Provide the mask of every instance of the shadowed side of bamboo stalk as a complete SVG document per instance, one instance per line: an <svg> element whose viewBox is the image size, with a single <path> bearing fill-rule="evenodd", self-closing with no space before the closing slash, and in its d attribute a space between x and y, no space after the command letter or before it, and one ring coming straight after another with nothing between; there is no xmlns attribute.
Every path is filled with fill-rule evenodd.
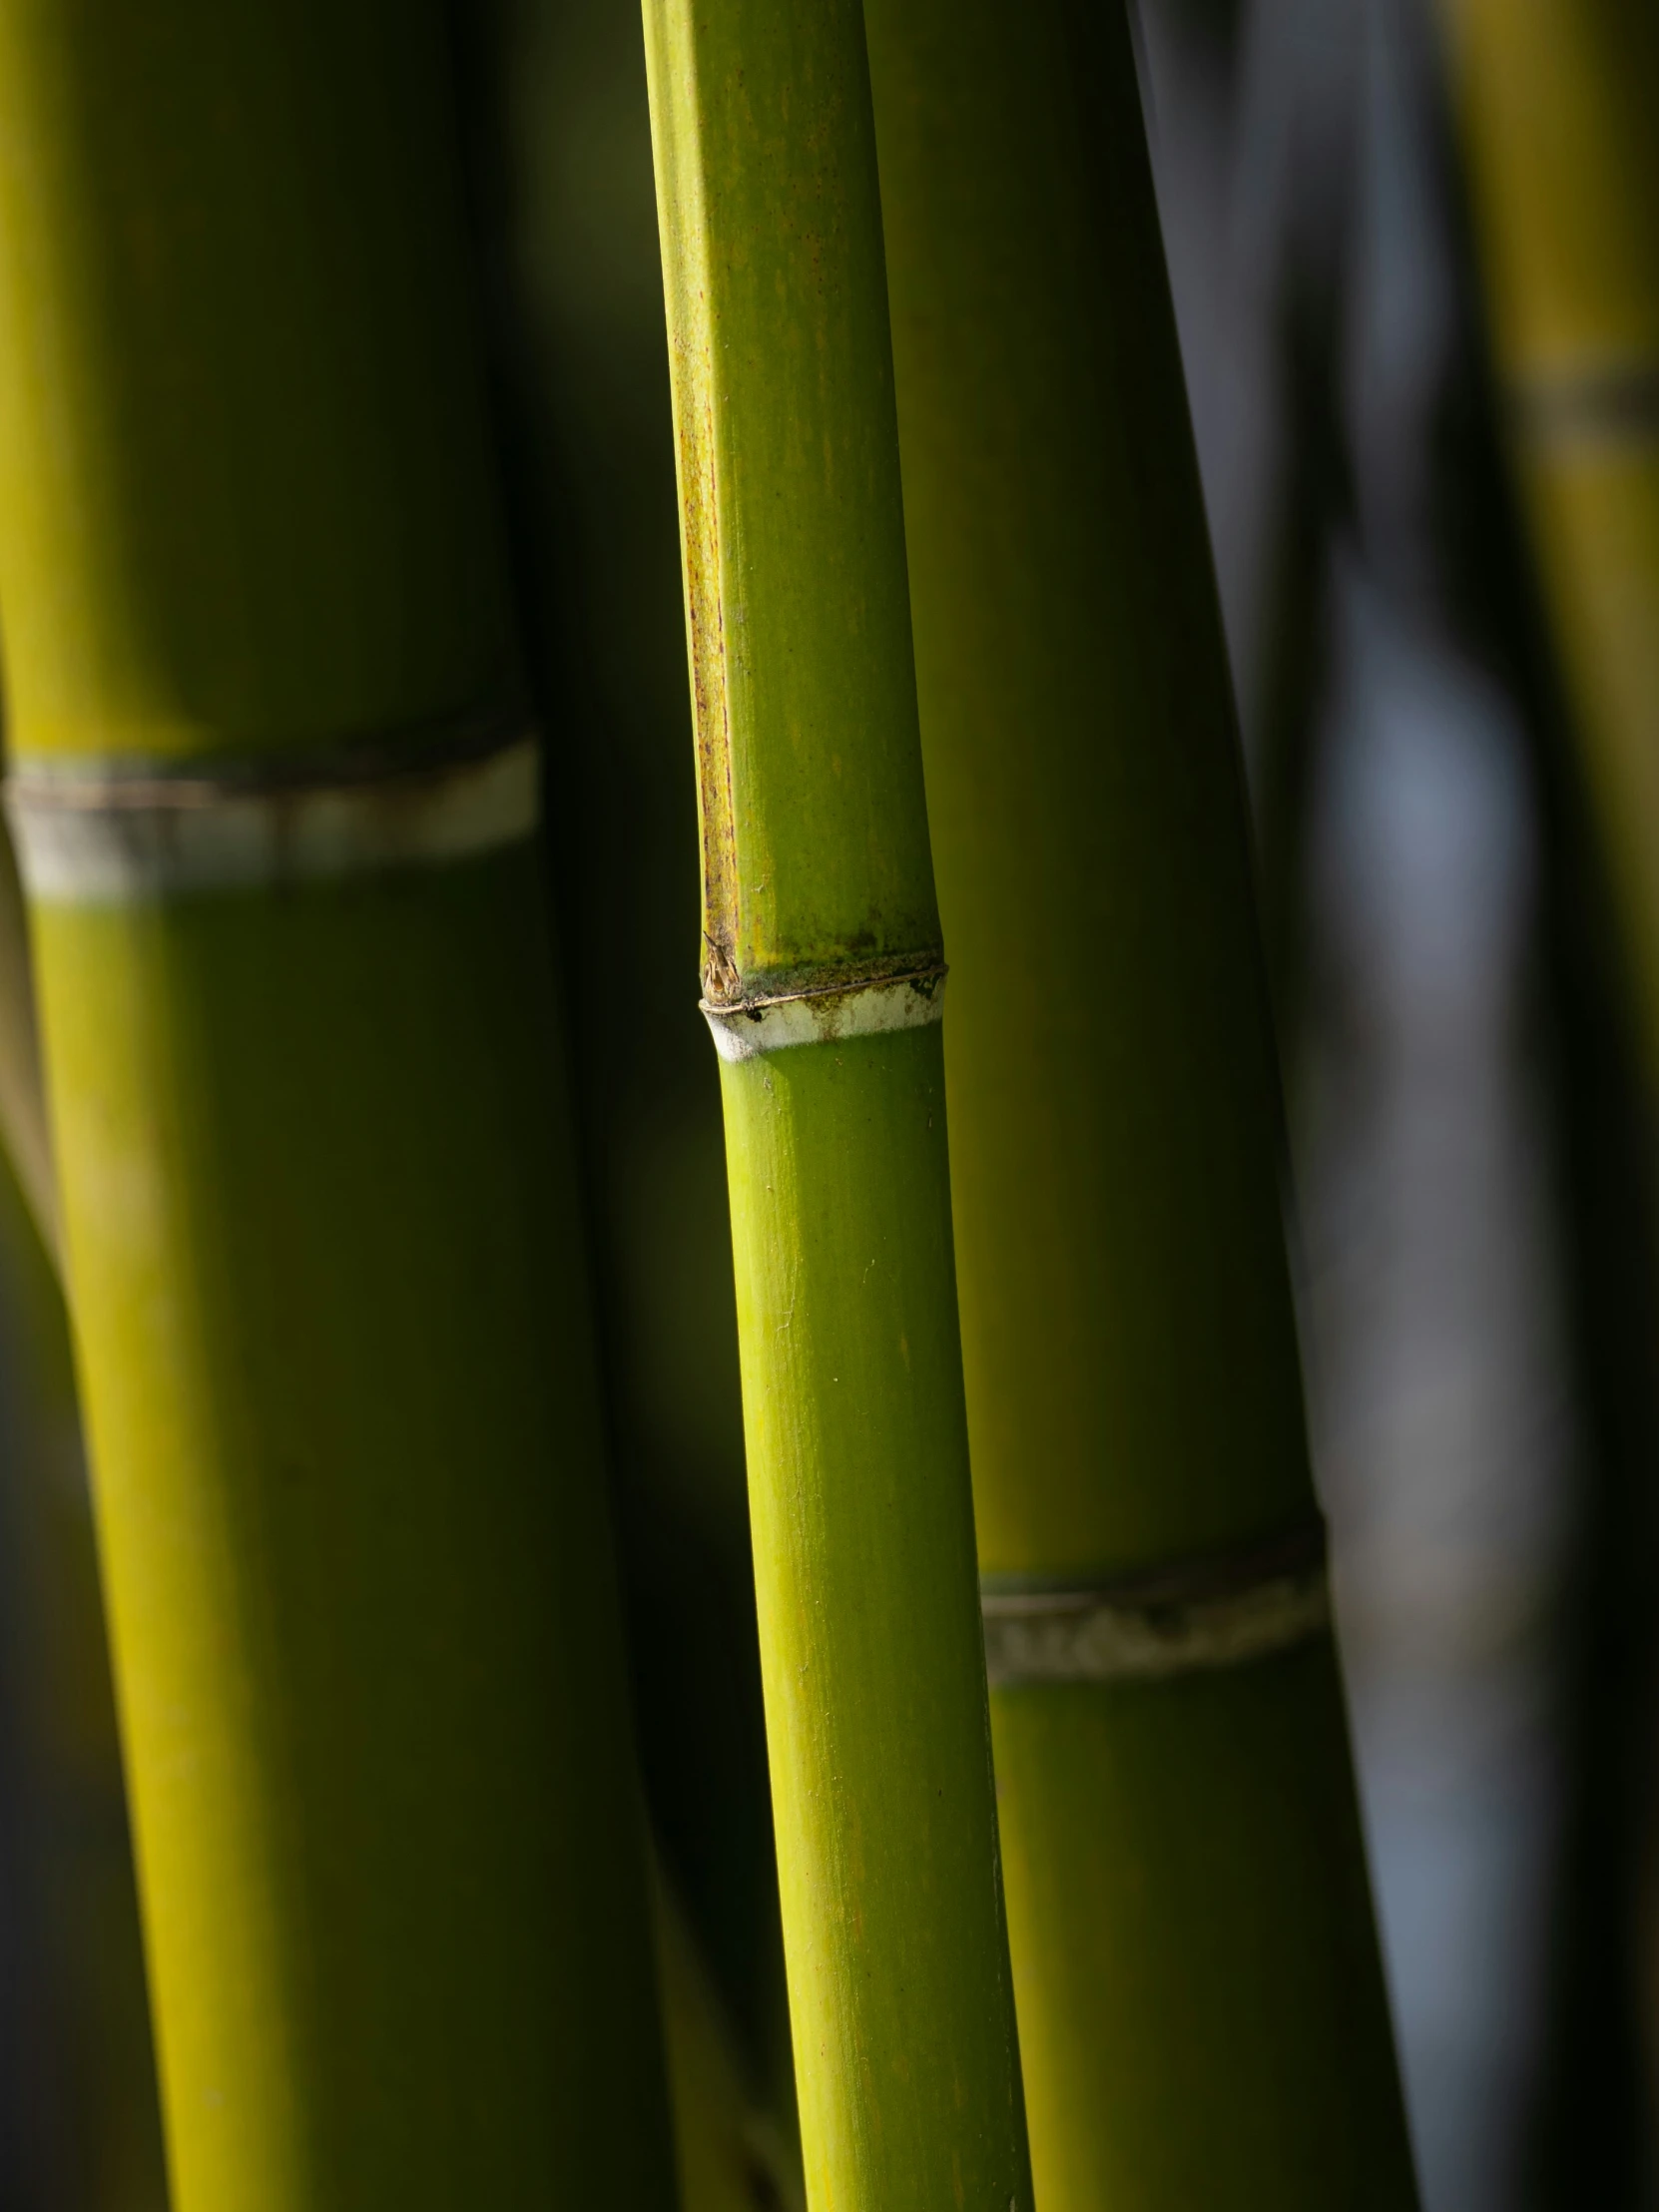
<svg viewBox="0 0 1659 2212"><path fill-rule="evenodd" d="M1461 136L1472 260L1481 280L1500 408L1489 433L1526 510L1530 592L1510 625L1534 660L1557 649L1573 713L1556 712L1542 760L1563 1177L1569 1201L1572 1314L1592 1454L1567 1627L1569 1783L1555 1915L1553 1999L1530 2175L1537 2203L1647 2202L1654 2169L1651 1955L1640 1934L1652 1921L1655 1518L1653 1492L1659 1369L1653 1273L1652 1093L1659 1056L1659 787L1653 760L1659 725L1659 176L1650 120L1659 56L1651 10L1596 0L1566 8L1535 0L1500 12L1471 0L1441 6L1451 108ZM1504 566L1486 559L1469 572L1488 580Z"/></svg>
<svg viewBox="0 0 1659 2212"><path fill-rule="evenodd" d="M1659 85L1659 19L1643 0L1444 0L1452 88L1469 170L1474 222L1510 443L1585 756L1587 778L1631 949L1651 1075L1659 1066L1659 145L1651 120Z"/></svg>
<svg viewBox="0 0 1659 2212"><path fill-rule="evenodd" d="M1046 2211L1411 2207L1414 2186L1375 1936L1310 1474L1279 1199L1280 1115L1256 931L1229 684L1127 32L1121 14L1054 0L867 0L928 805L952 972L945 1038L957 1257L1002 1839L1035 2181Z"/></svg>
<svg viewBox="0 0 1659 2212"><path fill-rule="evenodd" d="M472 188L485 247L493 378L509 465L504 475L532 687L561 743L566 802L547 826L566 968L574 1067L590 1193L630 1658L648 1802L667 1866L756 2080L787 2117L793 2092L760 1682L718 1069L685 977L696 955L698 905L695 785L685 773L687 701L674 458L644 55L637 13L610 0L470 0L459 12ZM627 973L634 1019L615 1020L618 973Z"/></svg>
<svg viewBox="0 0 1659 2212"><path fill-rule="evenodd" d="M674 2191L573 1168L535 825L536 754L523 733L457 214L441 27L435 8L261 2L228 15L193 0L111 10L13 0L0 8L0 571L12 747L10 807L30 896L70 1282L137 1849L173 2184L179 2212L276 2212L573 2198L659 2207Z"/></svg>
<svg viewBox="0 0 1659 2212"><path fill-rule="evenodd" d="M41 1072L38 1031L25 902L10 832L0 820L0 1138L35 1232L54 1267L61 1265L56 1191Z"/></svg>
<svg viewBox="0 0 1659 2212"><path fill-rule="evenodd" d="M23 2007L23 2048L10 2063L27 2107L25 2128L7 2130L4 2202L36 2212L164 2212L167 2199L136 1895L67 1323L59 1288L7 1161L0 1164L0 1519L4 1532L4 1688L14 1721L6 1788L14 1799L19 1856L8 1883L7 1913L28 1916L29 1955L23 1967L8 1949L7 1994ZM43 2170L23 2187L14 2167L20 2137L33 2145Z"/></svg>
<svg viewBox="0 0 1659 2212"><path fill-rule="evenodd" d="M760 0L650 0L645 15L682 508L704 871L705 1002L722 1067L763 1668L807 2193L814 2208L1031 2204L997 1858L953 1278L939 1021L943 975L917 737L874 152L861 17L849 0L779 10Z"/></svg>

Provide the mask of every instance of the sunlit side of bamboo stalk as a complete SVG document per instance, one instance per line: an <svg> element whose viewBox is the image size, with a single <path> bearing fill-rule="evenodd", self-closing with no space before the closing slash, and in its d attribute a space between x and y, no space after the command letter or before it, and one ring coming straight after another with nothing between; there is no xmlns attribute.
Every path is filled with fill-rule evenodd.
<svg viewBox="0 0 1659 2212"><path fill-rule="evenodd" d="M31 897L69 1272L130 1783L176 2212L297 2212L557 2201L664 2207L674 2188L564 1088L517 680L468 314L438 10L361 0L84 9L63 0L4 0L0 24L0 568L16 826Z"/></svg>
<svg viewBox="0 0 1659 2212"><path fill-rule="evenodd" d="M941 961L917 737L875 169L861 18L850 0L650 0L645 10L682 507L704 862L705 994L722 1066L763 1664L807 2192L817 2212L1031 2203L995 1838L953 1278L939 1028Z"/></svg>
<svg viewBox="0 0 1659 2212"><path fill-rule="evenodd" d="M1044 2212L1314 2212L1412 2205L1414 2191L1368 1891L1322 1568L1279 1205L1277 1092L1256 937L1230 692L1127 31L1121 12L1043 0L867 0L928 803L952 972L945 1038L957 1255L1002 1837L1034 2173Z"/></svg>

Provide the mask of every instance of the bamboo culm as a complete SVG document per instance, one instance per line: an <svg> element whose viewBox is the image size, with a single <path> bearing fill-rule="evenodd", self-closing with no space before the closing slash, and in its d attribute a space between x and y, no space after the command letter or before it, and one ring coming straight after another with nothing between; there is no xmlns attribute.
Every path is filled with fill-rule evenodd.
<svg viewBox="0 0 1659 2212"><path fill-rule="evenodd" d="M122 8L0 3L0 577L11 746L10 808L30 900L79 1375L89 1433L177 2212L311 2212L555 2201L666 2208L674 2185L577 1203L535 812L469 305L439 10L378 0L258 0L228 13L195 0Z"/></svg>
<svg viewBox="0 0 1659 2212"><path fill-rule="evenodd" d="M940 1030L942 964L918 747L875 165L862 20L851 0L779 9L766 0L647 0L645 18L681 495L704 869L705 1003L720 1048L767 1720L808 2203L821 2212L891 2212L956 2203L1028 2212L1031 2198L997 1854L951 1245Z"/></svg>
<svg viewBox="0 0 1659 2212"><path fill-rule="evenodd" d="M1477 245L1512 456L1584 758L1586 783L1623 927L1650 1083L1659 1081L1659 148L1651 120L1659 86L1659 18L1643 0L1443 0L1452 87L1469 174Z"/></svg>
<svg viewBox="0 0 1659 2212"><path fill-rule="evenodd" d="M1279 1200L1280 1112L1255 925L1229 683L1126 23L1121 10L1038 0L867 0L928 811L952 975L944 1037L956 1248L1001 1829L1033 2168L1044 2212L1281 2212L1407 2211L1415 2191L1371 1909L1312 1489Z"/></svg>
<svg viewBox="0 0 1659 2212"><path fill-rule="evenodd" d="M793 2087L756 1627L718 1065L686 982L687 917L697 877L696 792L685 768L685 649L672 437L644 52L637 13L608 0L478 0L459 15L474 195L487 237L495 381L516 520L515 565L533 688L563 732L562 805L549 819L590 1201L636 1722L647 1796L663 1859L753 2070L785 2129L793 2132ZM627 972L633 1019L613 1020L619 970Z"/></svg>

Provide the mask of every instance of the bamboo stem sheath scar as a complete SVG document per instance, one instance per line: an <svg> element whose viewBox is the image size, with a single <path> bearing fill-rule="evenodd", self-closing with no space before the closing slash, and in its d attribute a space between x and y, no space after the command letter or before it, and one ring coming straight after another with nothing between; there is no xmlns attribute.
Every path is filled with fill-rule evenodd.
<svg viewBox="0 0 1659 2212"><path fill-rule="evenodd" d="M518 730L476 733L464 728L453 735L447 755L384 765L349 756L330 768L253 765L206 777L198 766L162 776L150 764L36 762L21 765L6 780L6 808L26 889L36 903L107 904L161 899L184 892L348 878L397 867L442 865L522 842L535 832L538 816L538 764L534 735Z"/></svg>

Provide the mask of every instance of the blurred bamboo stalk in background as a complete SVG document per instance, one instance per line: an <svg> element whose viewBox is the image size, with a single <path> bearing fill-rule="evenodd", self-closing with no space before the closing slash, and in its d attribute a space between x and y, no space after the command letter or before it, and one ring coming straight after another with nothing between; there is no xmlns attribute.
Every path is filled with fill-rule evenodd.
<svg viewBox="0 0 1659 2212"><path fill-rule="evenodd" d="M457 12L469 165L484 238L492 369L504 446L515 572L535 699L560 741L563 805L548 824L592 1219L630 1660L647 1797L667 1873L739 2040L738 2072L792 2131L794 2100L760 1679L718 1066L687 978L697 955L696 780L688 774L686 667L673 442L644 53L638 11L607 0L472 0ZM619 966L630 974L636 1019L620 1028L609 1018Z"/></svg>
<svg viewBox="0 0 1659 2212"><path fill-rule="evenodd" d="M6 1999L15 2008L22 2042L5 2053L12 2093L24 2108L0 2141L0 2201L23 2212L165 2212L167 2200L136 1896L66 1316L56 1280L7 1164L0 1162L0 1518L4 1559L0 1606L0 1690L7 1714L5 1787L8 1799Z"/></svg>
<svg viewBox="0 0 1659 2212"><path fill-rule="evenodd" d="M767 0L649 0L645 13L681 497L703 847L706 1008L721 1056L763 1666L808 2202L818 2209L965 2204L1024 2212L1031 2199L996 1846L953 1276L939 1020L943 973L918 748L873 132L857 0L779 10Z"/></svg>
<svg viewBox="0 0 1659 2212"><path fill-rule="evenodd" d="M1585 755L1588 783L1626 932L1651 1080L1659 1080L1659 138L1652 115L1659 88L1659 16L1647 0L1444 0L1452 90L1468 164L1476 235L1512 452Z"/></svg>
<svg viewBox="0 0 1659 2212"><path fill-rule="evenodd" d="M1659 14L1644 0L1442 0L1452 107L1461 132L1474 236L1511 460L1568 696L1576 761L1567 772L1576 864L1617 923L1590 932L1601 973L1580 957L1567 1010L1573 1188L1583 1214L1575 1289L1596 1439L1612 1470L1586 1521L1576 1648L1580 1756L1590 1789L1572 1805L1558 1945L1552 2081L1533 2162L1539 2201L1580 2202L1587 2187L1645 2202L1655 2165L1653 2067L1659 1988L1650 1939L1656 1893L1652 1813L1655 1358L1651 1269L1652 1139L1659 1070ZM1608 1046L1629 1020L1644 1094L1630 1111L1609 1083Z"/></svg>
<svg viewBox="0 0 1659 2212"><path fill-rule="evenodd" d="M928 806L953 980L945 1035L957 1255L1001 1827L1035 2180L1045 2212L1412 2206L1414 2187L1374 1931L1310 1473L1279 1197L1280 1110L1257 942L1230 688L1125 20L1064 0L867 0Z"/></svg>
<svg viewBox="0 0 1659 2212"><path fill-rule="evenodd" d="M13 759L10 804L31 898L65 1221L178 2212L289 2212L567 2197L657 2208L673 2187L576 1203L534 824L535 762L522 726L459 231L438 11L267 0L228 17L198 0L114 12L10 0L0 7L0 569Z"/></svg>

